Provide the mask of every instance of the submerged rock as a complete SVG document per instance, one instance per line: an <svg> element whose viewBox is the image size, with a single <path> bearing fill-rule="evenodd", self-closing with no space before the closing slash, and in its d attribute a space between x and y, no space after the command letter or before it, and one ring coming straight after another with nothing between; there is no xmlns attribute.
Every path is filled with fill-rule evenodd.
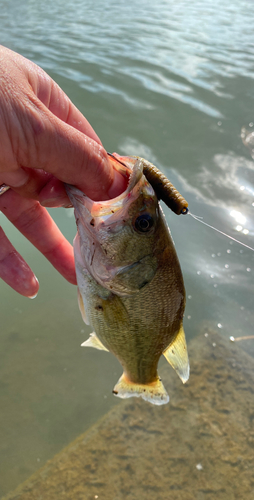
<svg viewBox="0 0 254 500"><path fill-rule="evenodd" d="M160 370L170 395L170 405L155 407L135 399L123 401L91 428L56 456L4 500L117 500L183 500L233 500L237 499L254 500L254 481L253 477L254 463L254 360L236 345L214 333L198 336L189 344L191 373L190 380L184 387L168 366L163 366Z"/></svg>

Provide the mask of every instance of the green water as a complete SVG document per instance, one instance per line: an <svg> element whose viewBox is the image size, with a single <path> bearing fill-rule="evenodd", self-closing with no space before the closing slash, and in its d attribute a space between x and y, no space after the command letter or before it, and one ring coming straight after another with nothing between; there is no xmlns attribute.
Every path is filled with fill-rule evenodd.
<svg viewBox="0 0 254 500"><path fill-rule="evenodd" d="M254 164L240 137L241 126L251 127L254 118L254 62L253 9L250 1L186 0L130 1L127 5L124 1L51 0L47 2L7 0L0 3L0 42L38 63L53 77L90 121L108 151L142 156L150 160L163 170L189 202L190 210L214 226L254 248ZM83 323L78 310L75 288L63 280L50 265L0 214L1 223L11 240L35 272L40 282L40 292L34 301L19 296L0 282L1 314L0 367L0 496L12 490L63 447L92 424L113 405L120 403L110 392L122 372L118 362L109 354L79 348L90 331ZM208 326L227 338L253 334L253 288L254 256L252 252L203 226L188 216L176 216L165 209L182 267L188 297L185 318L187 341ZM56 209L50 212L70 242L75 234L75 222L71 211ZM242 346L254 355L254 342L248 341Z"/></svg>

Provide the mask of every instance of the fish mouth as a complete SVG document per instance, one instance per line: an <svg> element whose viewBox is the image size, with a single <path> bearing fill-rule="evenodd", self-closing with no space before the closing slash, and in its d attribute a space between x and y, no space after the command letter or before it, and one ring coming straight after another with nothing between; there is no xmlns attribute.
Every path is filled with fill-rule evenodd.
<svg viewBox="0 0 254 500"><path fill-rule="evenodd" d="M147 255L147 249L143 242L140 250L133 255L133 251L126 254L126 248L135 245L133 238L135 231L135 222L141 212L145 210L147 205L152 205L157 215L157 205L153 203L155 196L154 190L143 174L143 159L124 157L124 163L110 154L109 159L113 164L113 168L123 170L129 178L127 187L123 193L112 199L104 201L95 201L91 199L78 189L70 185L65 186L67 193L73 206L78 231L74 244L75 259L82 268L86 268L95 281L111 292L123 296L135 293L152 279L156 268L156 263L151 262L151 254ZM119 247L123 249L120 253L115 250ZM143 275L139 270L143 269Z"/></svg>
<svg viewBox="0 0 254 500"><path fill-rule="evenodd" d="M112 154L108 153L109 160L114 170L116 170L126 177L128 177L128 181L127 188L121 194L114 198L103 201L94 201L76 187L65 183L65 188L68 196L73 206L83 216L88 215L93 218L102 217L107 217L115 213L124 206L125 202L134 200L138 195L141 180L143 176L143 165L141 160L135 158L127 157L125 162L121 161L116 153Z"/></svg>

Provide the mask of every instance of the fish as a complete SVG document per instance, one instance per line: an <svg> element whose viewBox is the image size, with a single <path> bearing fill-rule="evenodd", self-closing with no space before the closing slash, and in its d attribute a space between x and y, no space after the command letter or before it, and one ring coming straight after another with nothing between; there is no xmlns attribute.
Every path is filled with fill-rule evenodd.
<svg viewBox="0 0 254 500"><path fill-rule="evenodd" d="M186 383L189 377L189 363L183 323L185 304L185 291L182 273L174 244L156 193L144 174L144 167L149 168L148 161L138 157L119 156L115 153L108 158L113 167L129 178L126 190L116 198L104 201L93 201L74 186L67 185L66 190L74 209L77 227L77 233L74 239L74 252L78 289L78 303L84 323L91 326L94 331L81 345L111 352L122 365L123 373L113 390L113 394L121 398L137 397L156 405L168 404L169 396L158 374L158 363L162 354L175 370L182 382Z"/></svg>

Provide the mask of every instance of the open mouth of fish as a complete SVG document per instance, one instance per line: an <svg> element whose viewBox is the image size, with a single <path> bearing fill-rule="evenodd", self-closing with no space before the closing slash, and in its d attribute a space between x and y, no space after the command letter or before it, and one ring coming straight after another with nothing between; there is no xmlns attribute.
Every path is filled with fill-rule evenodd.
<svg viewBox="0 0 254 500"><path fill-rule="evenodd" d="M120 276L127 272L138 273L138 268L143 265L148 255L144 248L143 254L134 263L133 260L128 261L123 264L117 265L115 258L108 259L106 266L98 257L98 253L103 247L106 254L107 252L104 243L106 237L117 237L118 234L124 231L131 231L132 225L129 220L129 227L127 223L130 218L129 209L132 203L140 197L140 193L145 191L146 198L154 199L155 195L154 191L152 187L143 175L143 164L141 159L128 157L128 162L124 163L113 155L110 155L110 160L114 168L129 180L126 190L115 198L103 201L94 201L74 186L69 185L65 185L68 196L75 209L75 215L80 238L83 242L82 246L86 255L86 263L92 276L103 286L107 287L115 276ZM123 289L122 286L117 288L117 292L121 295L128 293L134 293L128 288ZM141 285L144 286L150 276L146 276ZM149 222L144 219L143 224L149 226ZM154 229L148 227L151 234ZM158 216L157 211L154 215L154 219Z"/></svg>
<svg viewBox="0 0 254 500"><path fill-rule="evenodd" d="M136 197L139 189L139 181L141 180L143 173L143 165L141 160L133 159L129 165L124 163L116 158L115 156L110 154L110 159L114 169L121 173L124 177L128 179L128 184L126 190L116 197L115 198L103 201L94 201L88 197L78 189L71 185L65 184L66 190L71 202L74 201L75 209L77 209L76 202L87 209L87 215L91 217L89 221L90 226L94 226L93 217L99 217L107 219L107 217L112 215L117 212L123 207L125 200L130 203L131 199ZM151 189L151 194L155 194L152 188Z"/></svg>

